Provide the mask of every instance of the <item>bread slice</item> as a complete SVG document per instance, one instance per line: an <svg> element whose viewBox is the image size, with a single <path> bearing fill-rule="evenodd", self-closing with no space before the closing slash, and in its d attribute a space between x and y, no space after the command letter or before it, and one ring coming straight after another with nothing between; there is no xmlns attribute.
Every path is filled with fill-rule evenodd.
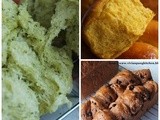
<svg viewBox="0 0 160 120"><path fill-rule="evenodd" d="M117 74L118 70L118 62L116 61L106 61L108 62L104 61L82 61L81 64L82 68L81 66L81 82L82 80L81 93L82 99L86 98L89 95L93 94L93 92L97 91L99 88L100 87L106 83L108 81L115 75Z"/></svg>
<svg viewBox="0 0 160 120"><path fill-rule="evenodd" d="M98 57L103 58L115 58L122 54L124 51L128 50L137 39L142 35L151 19L153 18L154 14L150 9L144 7L140 1L138 0L98 0L94 2L83 23L82 30L84 39L91 49Z"/></svg>

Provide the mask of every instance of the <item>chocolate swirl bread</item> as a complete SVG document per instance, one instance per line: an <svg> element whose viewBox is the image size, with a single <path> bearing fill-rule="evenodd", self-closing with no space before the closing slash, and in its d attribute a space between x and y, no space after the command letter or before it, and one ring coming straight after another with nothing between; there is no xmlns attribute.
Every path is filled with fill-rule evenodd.
<svg viewBox="0 0 160 120"><path fill-rule="evenodd" d="M142 69L144 70L140 70L132 72L127 70L125 70L120 72L114 77L110 80L110 82L104 85L96 92L94 96L90 97L90 99L84 103L82 104L81 111L81 119L84 120L137 120L150 108L157 102L158 96L158 87L157 83L152 80L152 78L151 73L149 69Z"/></svg>

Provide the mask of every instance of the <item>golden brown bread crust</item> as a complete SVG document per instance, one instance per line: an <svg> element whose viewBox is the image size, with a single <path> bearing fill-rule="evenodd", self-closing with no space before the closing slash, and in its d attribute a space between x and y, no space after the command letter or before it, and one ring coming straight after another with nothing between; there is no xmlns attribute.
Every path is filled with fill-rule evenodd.
<svg viewBox="0 0 160 120"><path fill-rule="evenodd" d="M126 106L125 104L121 102L116 102L118 103L114 102L116 103L112 103L110 107L110 111L115 115L118 120L131 120L132 116L128 107L127 108L127 104Z"/></svg>
<svg viewBox="0 0 160 120"><path fill-rule="evenodd" d="M95 96L96 96L108 102L109 103L113 102L117 97L117 95L116 95L114 90L109 86L109 84L105 85L104 85L101 87L100 88L96 93Z"/></svg>
<svg viewBox="0 0 160 120"><path fill-rule="evenodd" d="M101 98L100 100L99 98L95 96L90 98L91 104L91 110L93 118L94 118L94 116L97 112L98 110L102 110L106 108L108 108L108 107L110 103L106 102L104 103Z"/></svg>
<svg viewBox="0 0 160 120"><path fill-rule="evenodd" d="M121 54L118 58L120 59L124 58L122 59L158 59L158 48L155 47L150 44L141 42L135 42L127 51Z"/></svg>
<svg viewBox="0 0 160 120"><path fill-rule="evenodd" d="M82 33L83 39L86 43L91 49L93 53L95 53L98 57L103 58L115 58L131 47L131 46L138 38L138 37L142 35L147 25L153 17L153 13L149 9L145 9L141 3L137 0L130 1L118 0L120 1L110 0L98 0L94 2L94 3L91 7L83 23L82 24ZM131 9L133 9L138 12L133 12L133 10ZM141 17L141 19L138 18ZM127 6L129 5L130 7Z"/></svg>
<svg viewBox="0 0 160 120"><path fill-rule="evenodd" d="M113 83L115 84L111 84L110 87L113 89L117 96L121 96L123 93L125 89L125 86L121 85L117 83Z"/></svg>
<svg viewBox="0 0 160 120"><path fill-rule="evenodd" d="M158 102L158 93L156 93L153 98L149 101L144 102L142 109L137 113L138 114L134 116L132 120L139 120L141 117L142 116L144 115L146 111L147 111L152 107Z"/></svg>
<svg viewBox="0 0 160 120"><path fill-rule="evenodd" d="M124 103L125 105L129 107L131 114L135 115L141 108L143 105L143 100L139 93L136 93L135 91L135 93L131 90L126 89L123 94L123 95L118 97L116 101L117 103L120 102Z"/></svg>
<svg viewBox="0 0 160 120"><path fill-rule="evenodd" d="M89 107L90 110L92 114L93 120L99 120L97 119L108 120L136 120L140 118L143 114L157 102L158 91L158 87L157 83L150 79L152 78L150 71L147 69L142 70L134 71L135 75L130 71L125 70L121 72L116 75L116 79L118 79L118 75L120 77L124 76L123 77L122 81L117 82L116 80L112 80L110 83L103 86L96 92L94 96L92 96L89 100L91 103ZM136 79L134 80L131 82L132 79ZM145 77L145 81L144 83L144 79ZM88 120L86 119L85 119L83 120ZM126 79L123 78L125 77Z"/></svg>
<svg viewBox="0 0 160 120"><path fill-rule="evenodd" d="M152 78L151 73L149 69L145 69L141 70L133 71L134 74L138 76L140 77L138 78L141 78L142 83L144 83L148 81L148 80L152 80Z"/></svg>
<svg viewBox="0 0 160 120"><path fill-rule="evenodd" d="M110 84L117 83L125 87L129 85L129 84L138 85L142 84L142 83L139 77L138 77L130 71L128 70L124 70L120 72L110 80L109 84L110 82Z"/></svg>
<svg viewBox="0 0 160 120"><path fill-rule="evenodd" d="M144 82L144 86L150 93L150 98L152 99L155 94L156 94L158 90L158 86L157 83L152 80L149 81L148 80L145 84Z"/></svg>
<svg viewBox="0 0 160 120"><path fill-rule="evenodd" d="M132 86L132 91L135 93L140 93L138 94L142 97L143 101L145 101L149 100L151 96L150 97L150 92L143 86L139 86L141 85L137 86ZM128 87L131 88L131 86Z"/></svg>

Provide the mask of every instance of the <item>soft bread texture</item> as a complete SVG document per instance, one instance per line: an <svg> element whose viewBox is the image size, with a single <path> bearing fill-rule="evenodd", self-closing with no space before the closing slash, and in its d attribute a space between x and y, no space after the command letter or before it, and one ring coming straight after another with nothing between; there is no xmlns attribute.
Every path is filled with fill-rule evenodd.
<svg viewBox="0 0 160 120"><path fill-rule="evenodd" d="M3 43L2 57L3 61L2 61L3 97L2 95L3 103L2 110L3 120L39 120L41 115L50 112L55 112L60 106L64 104L68 104L68 106L71 106L71 101L67 98L67 94L71 92L73 84L72 77L73 62L71 55L72 51L70 50L71 46L67 42L72 37L73 31L77 31L74 26L77 18L78 6L78 0L74 0L70 1L62 0L57 1L55 0L34 0L20 0L21 4L18 5L11 0L2 0L2 19L3 23L2 32L2 45ZM66 32L66 40L70 30L70 36L66 43L67 44L60 48L51 44L54 42L59 40L55 39L61 35L58 34L65 30ZM50 20L46 21L48 14L44 14L51 10L50 7L53 3L55 7L51 16L53 16ZM41 26L44 19L39 18L45 18L45 23L50 23L50 28L45 27ZM29 4L33 4L33 10L32 8ZM52 4L48 6L49 2ZM31 10L32 14L28 12ZM33 12L34 8L36 11ZM19 0L14 0L17 2Z"/></svg>
<svg viewBox="0 0 160 120"><path fill-rule="evenodd" d="M110 82L106 84L99 88L99 90L86 101L88 102L83 103L81 108L81 112L82 120L134 120L139 120L142 115L156 103L157 103L158 99L158 84L154 81L152 80L152 76L150 70L148 69L141 69L143 70L138 70L132 72L128 70L124 70L120 72L113 78L112 78Z"/></svg>
<svg viewBox="0 0 160 120"><path fill-rule="evenodd" d="M136 40L142 35L151 19L153 18L154 14L150 9L144 7L140 1L138 0L99 0L94 2L83 23L82 29L83 35L85 41L91 49L93 53L95 53L98 57L103 58L115 58L117 57L125 51L129 49Z"/></svg>

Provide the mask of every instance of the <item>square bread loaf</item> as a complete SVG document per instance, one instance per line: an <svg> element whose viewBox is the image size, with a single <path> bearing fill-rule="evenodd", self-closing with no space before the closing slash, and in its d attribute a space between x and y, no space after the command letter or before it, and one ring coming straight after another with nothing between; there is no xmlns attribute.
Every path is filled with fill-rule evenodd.
<svg viewBox="0 0 160 120"><path fill-rule="evenodd" d="M122 54L125 51L129 49L132 45L144 32L148 24L154 16L154 13L149 9L144 7L140 1L138 0L98 0L93 3L86 17L83 22L82 30L83 38L86 43L97 56L101 58L115 58Z"/></svg>

